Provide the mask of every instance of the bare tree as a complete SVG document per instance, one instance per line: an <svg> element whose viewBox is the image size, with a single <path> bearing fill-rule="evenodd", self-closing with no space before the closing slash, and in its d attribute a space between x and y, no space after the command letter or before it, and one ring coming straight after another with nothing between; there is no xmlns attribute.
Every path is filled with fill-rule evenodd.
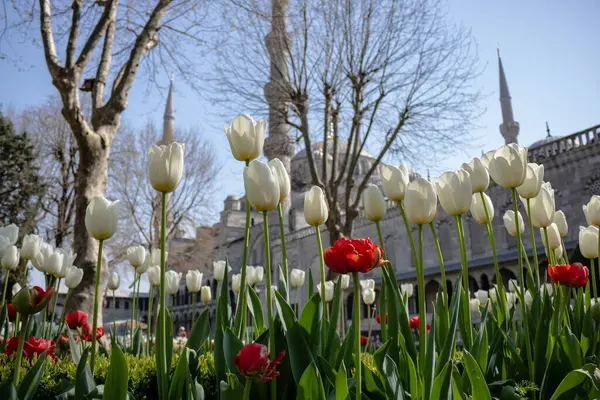
<svg viewBox="0 0 600 400"><path fill-rule="evenodd" d="M287 16L273 15L270 1L231 0L232 5L224 17L232 21L231 41L219 48L219 80L213 82L219 93L236 89L238 96L225 99L258 113L280 112L296 134L295 138L306 150L311 183L324 189L331 212L327 225L332 240L351 234L354 221L359 214L362 193L383 161L396 160L431 165L470 138L468 131L476 114L480 93L471 86L478 73L474 41L467 30L449 25L444 16L445 5L437 0L335 0L324 2L305 0L288 5L286 0L273 1L275 12L287 12ZM279 25L282 18L288 23L283 40L264 39L271 30L271 23L276 20ZM287 57L287 71L279 71L279 76L287 79L272 79L276 57ZM374 157L366 170L358 173L360 157L368 150ZM264 86L266 91L277 92L279 97L267 107L261 90ZM233 48L243 48L253 55L251 61L235 52Z"/></svg>

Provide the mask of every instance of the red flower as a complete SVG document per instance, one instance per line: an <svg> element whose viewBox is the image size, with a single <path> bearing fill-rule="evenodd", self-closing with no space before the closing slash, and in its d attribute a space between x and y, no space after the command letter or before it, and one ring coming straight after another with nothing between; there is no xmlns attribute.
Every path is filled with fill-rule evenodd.
<svg viewBox="0 0 600 400"><path fill-rule="evenodd" d="M81 330L81 334L82 340L88 341L92 341L92 337L93 329L91 324L85 323L84 325L83 323ZM96 330L96 338L97 340L102 338L103 337L105 332L103 327L97 327Z"/></svg>
<svg viewBox="0 0 600 400"><path fill-rule="evenodd" d="M13 305L9 303L8 305L7 303L7 308L8 316L10 321L14 321L16 318L17 312Z"/></svg>
<svg viewBox="0 0 600 400"><path fill-rule="evenodd" d="M6 343L5 349L5 353L10 356L11 354L17 350L19 341L19 337L14 336L8 339Z"/></svg>
<svg viewBox="0 0 600 400"><path fill-rule="evenodd" d="M411 329L418 329L419 327L420 321L418 316L413 316L409 321L409 325Z"/></svg>
<svg viewBox="0 0 600 400"><path fill-rule="evenodd" d="M68 350L70 349L69 338L68 336L64 335L60 335L58 342L59 346L64 350ZM74 339L77 339L77 337L74 337Z"/></svg>
<svg viewBox="0 0 600 400"><path fill-rule="evenodd" d="M368 338L366 336L362 336L361 334L360 339L361 345L366 346L368 342Z"/></svg>
<svg viewBox="0 0 600 400"><path fill-rule="evenodd" d="M571 263L573 264L551 265L548 266L548 273L552 281L559 284L570 286L576 288L581 287L586 285L588 281L589 272L588 268L580 263Z"/></svg>
<svg viewBox="0 0 600 400"><path fill-rule="evenodd" d="M65 316L65 320L70 329L74 329L74 330L81 327L85 324L87 324L88 319L88 315L87 314L83 312L78 310L71 313Z"/></svg>
<svg viewBox="0 0 600 400"><path fill-rule="evenodd" d="M267 382L280 374L275 369L285 355L285 351L282 351L274 360L270 360L267 346L257 343L249 343L243 347L240 351L234 358L234 362L241 374L248 378L253 379L261 383Z"/></svg>
<svg viewBox="0 0 600 400"><path fill-rule="evenodd" d="M330 269L337 273L344 274L352 272L361 272L366 273L376 267L384 265L387 261L383 259L383 250L372 242L369 238L359 239L351 239L341 238L336 241L332 247L325 249L324 254L325 262Z"/></svg>
<svg viewBox="0 0 600 400"><path fill-rule="evenodd" d="M381 319L380 314L377 314L375 318L377 323L380 324L381 324ZM388 322L388 315L386 312L386 325Z"/></svg>
<svg viewBox="0 0 600 400"><path fill-rule="evenodd" d="M45 292L40 286L34 286L33 288L19 291L14 297L12 303L15 308L19 313L27 315L35 314L45 308L53 293L53 288L49 287Z"/></svg>
<svg viewBox="0 0 600 400"><path fill-rule="evenodd" d="M45 350L47 356L51 356L54 358L53 354L56 348L54 341L41 338L36 338L31 336L28 340L24 342L23 351L23 356L28 359L32 359L36 355L42 354ZM18 348L19 337L13 337L9 339L5 348L5 353L9 355L13 354Z"/></svg>
<svg viewBox="0 0 600 400"><path fill-rule="evenodd" d="M430 325L428 322L426 325L426 330L429 331L430 331L431 326Z"/></svg>

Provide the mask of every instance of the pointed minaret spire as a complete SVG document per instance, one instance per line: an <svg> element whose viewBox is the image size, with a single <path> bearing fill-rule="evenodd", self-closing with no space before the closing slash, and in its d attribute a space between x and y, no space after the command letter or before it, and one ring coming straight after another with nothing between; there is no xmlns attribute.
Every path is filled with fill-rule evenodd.
<svg viewBox="0 0 600 400"><path fill-rule="evenodd" d="M550 137L551 137L551 133L548 122L546 120L546 128L547 136Z"/></svg>
<svg viewBox="0 0 600 400"><path fill-rule="evenodd" d="M500 54L500 50L498 46L497 53L498 51L499 75L499 88L502 118L502 122L500 126L500 133L504 136L506 144L513 143L518 143L519 124L514 119L511 98Z"/></svg>
<svg viewBox="0 0 600 400"><path fill-rule="evenodd" d="M174 123L175 117L174 113L173 96L173 83L174 77L172 73L166 104L165 107L165 111L163 121L163 135L161 143L166 145L173 142L174 134Z"/></svg>

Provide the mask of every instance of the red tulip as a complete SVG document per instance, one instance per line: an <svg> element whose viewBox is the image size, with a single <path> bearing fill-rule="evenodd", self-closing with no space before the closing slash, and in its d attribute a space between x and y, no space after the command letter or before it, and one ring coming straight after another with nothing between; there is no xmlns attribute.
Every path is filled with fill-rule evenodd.
<svg viewBox="0 0 600 400"><path fill-rule="evenodd" d="M53 288L49 287L45 292L40 286L35 286L31 289L25 287L14 296L12 304L19 313L26 315L34 314L45 308L53 293Z"/></svg>
<svg viewBox="0 0 600 400"><path fill-rule="evenodd" d="M81 327L85 324L87 324L88 319L88 315L87 314L83 312L78 310L71 313L65 316L65 320L70 329L74 329L74 330Z"/></svg>
<svg viewBox="0 0 600 400"><path fill-rule="evenodd" d="M363 346L367 345L368 341L368 338L366 336L362 336L361 334L360 339L361 345Z"/></svg>
<svg viewBox="0 0 600 400"><path fill-rule="evenodd" d="M426 330L429 331L430 331L431 326L430 325L428 322L426 325Z"/></svg>
<svg viewBox="0 0 600 400"><path fill-rule="evenodd" d="M14 321L16 318L17 312L13 305L9 303L8 305L7 303L7 310L8 316L10 321Z"/></svg>
<svg viewBox="0 0 600 400"><path fill-rule="evenodd" d="M240 351L234 358L234 362L241 374L248 378L253 379L261 383L267 382L280 374L275 369L285 355L285 351L282 351L274 360L270 360L267 346L257 343L249 343L243 347Z"/></svg>
<svg viewBox="0 0 600 400"><path fill-rule="evenodd" d="M380 324L381 324L381 319L380 314L377 314L375 318L377 323ZM388 322L388 315L386 312L386 325Z"/></svg>
<svg viewBox="0 0 600 400"><path fill-rule="evenodd" d="M409 325L411 329L417 329L419 328L420 320L418 316L413 316L409 321Z"/></svg>
<svg viewBox="0 0 600 400"><path fill-rule="evenodd" d="M64 335L60 335L58 342L59 346L64 350L68 350L70 348L68 336ZM77 337L73 338L76 339L76 338Z"/></svg>
<svg viewBox="0 0 600 400"><path fill-rule="evenodd" d="M31 360L35 355L39 355L46 351L46 355L54 358L53 354L56 348L54 341L41 338L36 338L32 336L24 342L23 351L23 356L26 358ZM15 352L18 348L19 338L17 337L13 337L8 340L5 350L5 353L9 355Z"/></svg>
<svg viewBox="0 0 600 400"><path fill-rule="evenodd" d="M340 238L334 243L333 247L326 248L324 252L324 260L328 267L333 271L340 274L344 274L352 272L359 272L366 273L377 267L384 265L388 261L383 259L383 250L372 242L369 238L359 239L352 239Z"/></svg>
<svg viewBox="0 0 600 400"><path fill-rule="evenodd" d="M5 350L4 350L6 354L10 356L11 354L17 350L19 341L19 337L14 336L8 339L6 343Z"/></svg>
<svg viewBox="0 0 600 400"><path fill-rule="evenodd" d="M86 323L82 325L81 330L81 336L82 340L88 341L92 341L92 334L93 330L92 325ZM103 327L97 327L96 330L96 338L97 340L102 338L103 337L105 332Z"/></svg>
<svg viewBox="0 0 600 400"><path fill-rule="evenodd" d="M588 281L589 271L587 267L577 262L578 263L555 265L548 265L548 273L552 281L559 284L570 286L576 288L581 287L586 285Z"/></svg>

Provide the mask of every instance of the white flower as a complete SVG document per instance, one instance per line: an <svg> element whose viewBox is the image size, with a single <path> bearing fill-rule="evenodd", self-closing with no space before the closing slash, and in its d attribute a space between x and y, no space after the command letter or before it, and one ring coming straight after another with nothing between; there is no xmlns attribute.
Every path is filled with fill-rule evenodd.
<svg viewBox="0 0 600 400"><path fill-rule="evenodd" d="M509 210L505 212L503 217L504 225L508 233L512 236L516 236L517 234L516 227L515 214L513 210ZM522 216L520 212L518 212L518 221L520 234L523 234L524 230L524 224Z"/></svg>
<svg viewBox="0 0 600 400"><path fill-rule="evenodd" d="M539 193L536 197L530 200L531 214L531 220L533 225L538 228L547 227L553 222L555 213L555 205L554 190L548 182L543 183Z"/></svg>
<svg viewBox="0 0 600 400"><path fill-rule="evenodd" d="M404 200L406 190L409 183L409 173L408 169L404 164L398 167L390 165L384 165L381 171L382 183L383 190L386 197L391 200L397 202Z"/></svg>
<svg viewBox="0 0 600 400"><path fill-rule="evenodd" d="M19 283L15 283L12 288L12 296L14 297L22 288L20 284Z"/></svg>
<svg viewBox="0 0 600 400"><path fill-rule="evenodd" d="M595 195L590 198L590 200L587 205L583 205L583 209L587 223L590 225L600 226L600 196Z"/></svg>
<svg viewBox="0 0 600 400"><path fill-rule="evenodd" d="M491 290L488 291L489 299L492 301L490 302L496 303L498 294L497 287L495 286L489 289Z"/></svg>
<svg viewBox="0 0 600 400"><path fill-rule="evenodd" d="M375 291L370 288L366 288L362 290L362 292L363 302L367 305L372 305L375 301L375 296L376 298Z"/></svg>
<svg viewBox="0 0 600 400"><path fill-rule="evenodd" d="M377 186L370 183L363 193L363 198L365 213L367 219L374 222L379 221L385 218L386 208L386 204L383 195Z"/></svg>
<svg viewBox="0 0 600 400"><path fill-rule="evenodd" d="M241 274L233 274L231 280L231 284L233 292L238 293L240 292L241 284Z"/></svg>
<svg viewBox="0 0 600 400"><path fill-rule="evenodd" d="M30 235L26 235L23 239L21 251L21 258L28 260L32 260L39 253L42 240L41 236L31 234Z"/></svg>
<svg viewBox="0 0 600 400"><path fill-rule="evenodd" d="M341 289L344 290L348 288L350 283L350 276L346 274L344 274L340 276L341 282Z"/></svg>
<svg viewBox="0 0 600 400"><path fill-rule="evenodd" d="M290 276L291 286L296 289L302 287L304 283L305 279L305 271L298 269L293 269L291 272Z"/></svg>
<svg viewBox="0 0 600 400"><path fill-rule="evenodd" d="M305 195L304 202L304 216L306 221L309 225L316 226L320 225L326 222L328 218L328 207L323 190L317 186L313 186Z"/></svg>
<svg viewBox="0 0 600 400"><path fill-rule="evenodd" d="M361 280L359 281L360 285L363 290L367 288L373 289L374 291L375 287L375 281L372 279L364 279L366 280Z"/></svg>
<svg viewBox="0 0 600 400"><path fill-rule="evenodd" d="M515 292L518 290L519 286L518 281L515 279L510 279L508 282L508 288L510 292Z"/></svg>
<svg viewBox="0 0 600 400"><path fill-rule="evenodd" d="M161 250L159 249L153 249L150 258L150 266L156 266L160 267L161 263ZM169 252L165 251L165 264L167 261Z"/></svg>
<svg viewBox="0 0 600 400"><path fill-rule="evenodd" d="M329 302L332 301L334 293L334 282L330 281L326 281L324 284L325 288L325 294L324 298L325 302ZM321 293L321 285L319 284L318 283L317 287L319 294L323 297Z"/></svg>
<svg viewBox="0 0 600 400"><path fill-rule="evenodd" d="M63 260L61 268L53 274L55 277L60 279L65 278L68 270L73 264L76 258L77 254L73 253L72 249L69 248L64 250L56 250L58 251L62 251L63 255Z"/></svg>
<svg viewBox="0 0 600 400"><path fill-rule="evenodd" d="M64 253L59 249L55 250L52 246L46 243L42 243L40 250L35 258L31 260L35 268L44 273L53 275L60 271L63 265Z"/></svg>
<svg viewBox="0 0 600 400"><path fill-rule="evenodd" d="M480 302L478 298L472 298L474 299L470 299L469 304L470 312L474 313L480 311Z"/></svg>
<svg viewBox="0 0 600 400"><path fill-rule="evenodd" d="M165 272L165 289L168 294L173 295L177 293L179 289L180 281L182 277L182 273L171 270Z"/></svg>
<svg viewBox="0 0 600 400"><path fill-rule="evenodd" d="M266 134L266 120L256 122L251 116L242 114L236 117L230 126L224 124L224 129L233 155L236 160L243 161L247 161L254 160L262 153Z"/></svg>
<svg viewBox="0 0 600 400"><path fill-rule="evenodd" d="M559 233L561 237L562 238L566 237L568 233L568 225L564 212L561 210L559 210L555 212L554 218L554 222L556 225L558 229Z"/></svg>
<svg viewBox="0 0 600 400"><path fill-rule="evenodd" d="M173 142L167 145L152 145L148 152L148 170L150 183L155 190L162 193L169 193L174 191L179 184L182 178L184 170L184 158L185 144Z"/></svg>
<svg viewBox="0 0 600 400"><path fill-rule="evenodd" d="M0 236L2 236L6 238L8 242L9 245L15 245L18 239L19 231L19 227L14 224L13 224L8 225L3 227L0 227Z"/></svg>
<svg viewBox="0 0 600 400"><path fill-rule="evenodd" d="M471 181L472 187L472 191L475 195L475 193L484 192L488 188L490 179L488 170L479 158L475 157L471 161L470 163L462 163L461 168L469 173Z"/></svg>
<svg viewBox="0 0 600 400"><path fill-rule="evenodd" d="M408 219L414 224L419 224L424 225L431 222L435 219L437 212L437 195L433 186L430 182L425 179L419 177L414 180L408 185L404 202Z"/></svg>
<svg viewBox="0 0 600 400"><path fill-rule="evenodd" d="M201 273L197 270L188 270L186 274L186 285L188 289L189 292L196 292L200 291L202 284L202 282L203 274Z"/></svg>
<svg viewBox="0 0 600 400"><path fill-rule="evenodd" d="M201 301L205 304L207 304L211 301L212 297L211 292L211 287L209 286L202 286L200 292Z"/></svg>
<svg viewBox="0 0 600 400"><path fill-rule="evenodd" d="M146 261L146 257L147 253L145 248L142 246L131 246L126 250L126 254L125 258L127 259L134 269L136 269L142 265Z"/></svg>
<svg viewBox="0 0 600 400"><path fill-rule="evenodd" d="M65 284L69 289L73 289L77 287L80 283L83 277L83 270L74 266L72 266L67 269L67 273L65 279Z"/></svg>
<svg viewBox="0 0 600 400"><path fill-rule="evenodd" d="M2 268L9 271L17 269L19 262L19 251L16 246L12 245L5 250L3 255L1 261ZM7 277L4 279L8 279Z"/></svg>
<svg viewBox="0 0 600 400"><path fill-rule="evenodd" d="M108 281L107 284L107 288L112 291L113 291L117 290L120 284L120 279L118 274L116 271L112 271L109 275Z"/></svg>
<svg viewBox="0 0 600 400"><path fill-rule="evenodd" d="M519 195L523 198L527 199L531 199L535 197L539 194L543 182L544 172L544 166L533 163L528 163L526 169L526 175L525 179L522 184L518 187L516 189Z"/></svg>
<svg viewBox="0 0 600 400"><path fill-rule="evenodd" d="M524 298L524 301L527 308L530 308L532 304L533 300L533 298L529 290L526 290Z"/></svg>
<svg viewBox="0 0 600 400"><path fill-rule="evenodd" d="M490 198L487 194L483 193L474 193L472 196L472 200L470 208L471 213L476 222L480 224L486 224L494 218L494 207L492 202ZM486 215L486 208L484 208L484 203L481 198L483 196L488 213Z"/></svg>
<svg viewBox="0 0 600 400"><path fill-rule="evenodd" d="M554 250L561 247L561 238L556 224L552 223L546 228L548 237L549 247L546 241L546 235L543 228L540 229L540 234L542 238L542 241L545 247Z"/></svg>
<svg viewBox="0 0 600 400"><path fill-rule="evenodd" d="M474 293L475 297L479 300L480 304L484 304L487 302L489 294L488 295L488 291L483 290L479 290Z"/></svg>
<svg viewBox="0 0 600 400"><path fill-rule="evenodd" d="M563 250L562 246L560 246L555 249L554 248L555 259L558 260L563 256Z"/></svg>
<svg viewBox="0 0 600 400"><path fill-rule="evenodd" d="M147 273L148 271L148 278L150 283L153 287L157 287L160 286L161 282L161 271L159 266L155 265L154 265L150 267L149 267Z"/></svg>
<svg viewBox="0 0 600 400"><path fill-rule="evenodd" d="M508 309L510 309L514 307L516 300L516 294L514 293L508 292L510 293L506 293L506 300Z"/></svg>
<svg viewBox="0 0 600 400"><path fill-rule="evenodd" d="M599 231L596 226L591 225L586 228L580 226L579 237L579 245L581 253L585 258L590 259L598 258L598 239Z"/></svg>
<svg viewBox="0 0 600 400"><path fill-rule="evenodd" d="M116 231L119 217L119 200L112 202L101 196L95 196L90 202L87 207L85 217L85 225L88 232L91 236L97 240L105 240L111 238Z"/></svg>
<svg viewBox="0 0 600 400"><path fill-rule="evenodd" d="M218 281L222 281L224 279L224 275L225 271L226 261L220 260L221 261L217 261L213 262L213 274L214 278ZM231 267L229 265L227 271L229 272L231 271Z"/></svg>
<svg viewBox="0 0 600 400"><path fill-rule="evenodd" d="M541 291L545 290L548 294L548 296L552 296L553 294L553 287L551 283L546 283L540 287L540 291Z"/></svg>
<svg viewBox="0 0 600 400"><path fill-rule="evenodd" d="M291 189L290 178L288 173L283 163L278 158L274 158L268 162L268 165L271 169L273 173L276 177L279 185L279 201L283 202L289 197Z"/></svg>
<svg viewBox="0 0 600 400"><path fill-rule="evenodd" d="M496 150L489 162L489 170L491 178L500 186L507 188L516 188L523 184L526 176L527 158L527 149L522 147L515 143L511 143Z"/></svg>
<svg viewBox="0 0 600 400"><path fill-rule="evenodd" d="M400 289L402 296L408 298L412 297L414 291L414 287L412 284L408 283L406 284L402 284L400 285Z"/></svg>
<svg viewBox="0 0 600 400"><path fill-rule="evenodd" d="M269 166L257 160L253 160L244 170L244 184L247 199L255 210L260 211L269 211L277 208L280 200L280 193L279 182L277 176Z"/></svg>
<svg viewBox="0 0 600 400"><path fill-rule="evenodd" d="M489 170L489 166L490 162L494 155L496 151L495 149L493 150L491 150L482 155L481 160L482 163L485 168Z"/></svg>

